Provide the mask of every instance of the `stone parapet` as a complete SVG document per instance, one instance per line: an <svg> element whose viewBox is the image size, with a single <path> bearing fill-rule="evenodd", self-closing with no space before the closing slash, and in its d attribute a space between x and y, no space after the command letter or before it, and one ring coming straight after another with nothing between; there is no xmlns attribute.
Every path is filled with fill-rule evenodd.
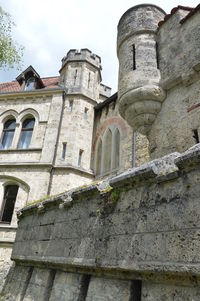
<svg viewBox="0 0 200 301"><path fill-rule="evenodd" d="M65 57L63 57L62 62L62 69L67 62L75 61L79 62L80 61L87 61L96 67L101 69L101 60L100 56L97 55L93 53L89 49L85 48L86 49L79 49L81 50L74 49L70 49Z"/></svg>
<svg viewBox="0 0 200 301"><path fill-rule="evenodd" d="M58 300L58 296L63 295L61 300L65 300L67 295L74 296L66 300L79 300L77 296L84 295L83 300L132 300L130 296L137 296L138 300L160 300L162 296L166 300L178 299L198 301L200 290L197 284L200 280L199 255L200 240L199 235L199 195L200 143L183 154L175 153L155 160L103 182L95 182L90 185L74 189L39 203L24 208L18 212L19 225L11 259L17 263L4 289L0 300L7 300L5 296L10 296L10 300L15 300L16 296L21 296L21 300L26 300L26 296L32 296L30 300L41 299L43 295L48 294L50 300ZM19 276L16 289L11 288L16 282L16 273L28 274L25 278ZM61 292L61 282L65 288L65 293ZM41 290L37 288L41 284Z"/></svg>

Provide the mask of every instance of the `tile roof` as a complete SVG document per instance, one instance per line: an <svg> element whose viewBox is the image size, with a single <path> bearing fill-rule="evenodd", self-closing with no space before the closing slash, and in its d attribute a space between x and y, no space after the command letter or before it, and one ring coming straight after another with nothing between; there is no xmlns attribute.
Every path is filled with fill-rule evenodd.
<svg viewBox="0 0 200 301"><path fill-rule="evenodd" d="M21 87L17 81L11 81L13 82L0 83L0 93L11 92L17 92L21 91ZM56 88L58 87L59 77L60 76L55 76L57 77L51 77L41 78L42 81L45 87L43 88L46 89L51 89Z"/></svg>
<svg viewBox="0 0 200 301"><path fill-rule="evenodd" d="M183 18L180 22L182 24L186 21L198 11L200 10L200 4L198 5L196 6L198 7L196 7L192 10L190 12L187 16Z"/></svg>
<svg viewBox="0 0 200 301"><path fill-rule="evenodd" d="M180 6L174 7L171 11L171 13L166 15L164 19L165 20L160 21L158 24L159 28L160 27L172 16L176 13L178 9L180 9L185 10L189 12L189 14L195 9L191 7L184 6L178 5ZM186 18L188 16L187 14Z"/></svg>

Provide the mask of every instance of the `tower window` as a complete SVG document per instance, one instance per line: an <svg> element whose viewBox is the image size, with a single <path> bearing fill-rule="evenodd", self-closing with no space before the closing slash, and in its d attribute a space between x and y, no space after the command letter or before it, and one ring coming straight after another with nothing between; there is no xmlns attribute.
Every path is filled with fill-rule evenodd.
<svg viewBox="0 0 200 301"><path fill-rule="evenodd" d="M73 108L73 100L70 100L69 103L69 111L72 112Z"/></svg>
<svg viewBox="0 0 200 301"><path fill-rule="evenodd" d="M158 48L158 44L156 41L156 59L157 65L157 69L159 69L159 55Z"/></svg>
<svg viewBox="0 0 200 301"><path fill-rule="evenodd" d="M3 149L9 149L11 147L13 139L16 126L16 122L13 118L13 120L9 120L5 122L3 132L2 143L1 141L0 148Z"/></svg>
<svg viewBox="0 0 200 301"><path fill-rule="evenodd" d="M85 108L84 113L84 120L87 120L87 116L88 108Z"/></svg>
<svg viewBox="0 0 200 301"><path fill-rule="evenodd" d="M19 149L25 149L29 148L31 140L34 127L35 121L35 119L34 118L31 118L27 119L23 122L22 127L21 135L18 146Z"/></svg>
<svg viewBox="0 0 200 301"><path fill-rule="evenodd" d="M76 68L74 78L74 84L75 86L76 82L78 70Z"/></svg>
<svg viewBox="0 0 200 301"><path fill-rule="evenodd" d="M63 143L62 146L62 160L65 160L66 154L67 143Z"/></svg>
<svg viewBox="0 0 200 301"><path fill-rule="evenodd" d="M137 69L136 68L136 55L135 44L132 45L133 59L133 70Z"/></svg>
<svg viewBox="0 0 200 301"><path fill-rule="evenodd" d="M78 164L79 168L81 165L82 158L83 152L83 151L81 148L79 151Z"/></svg>
<svg viewBox="0 0 200 301"><path fill-rule="evenodd" d="M91 73L89 71L88 80L88 90L90 86L91 77Z"/></svg>
<svg viewBox="0 0 200 301"><path fill-rule="evenodd" d="M10 223L12 218L13 213L16 199L19 187L16 185L9 185L5 187L4 195L3 204L1 212L0 220L3 222Z"/></svg>

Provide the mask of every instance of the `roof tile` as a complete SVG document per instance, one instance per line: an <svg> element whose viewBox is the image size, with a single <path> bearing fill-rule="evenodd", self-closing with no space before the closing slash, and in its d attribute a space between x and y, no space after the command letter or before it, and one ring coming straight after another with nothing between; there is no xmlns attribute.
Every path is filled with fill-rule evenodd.
<svg viewBox="0 0 200 301"><path fill-rule="evenodd" d="M0 83L0 93L13 92L17 92L22 91L21 87L17 81L11 81L13 82ZM53 77L41 78L44 85L45 86L44 89L51 89L56 88L58 87L59 77L60 76L55 76L57 77Z"/></svg>

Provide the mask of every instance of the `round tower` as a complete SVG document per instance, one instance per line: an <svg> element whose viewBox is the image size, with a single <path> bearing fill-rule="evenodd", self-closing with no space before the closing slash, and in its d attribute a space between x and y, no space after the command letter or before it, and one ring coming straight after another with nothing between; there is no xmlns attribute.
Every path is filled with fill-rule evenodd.
<svg viewBox="0 0 200 301"><path fill-rule="evenodd" d="M148 4L144 4L135 6L124 13L119 22L118 27L117 51L119 62L119 79L118 86L119 108L120 113L125 120L136 130L144 134L148 134L151 126L161 108L162 101L164 100L165 96L163 89L159 86L160 76L159 66L158 47L156 40L157 23L164 18L165 12L160 8L154 5Z"/></svg>

